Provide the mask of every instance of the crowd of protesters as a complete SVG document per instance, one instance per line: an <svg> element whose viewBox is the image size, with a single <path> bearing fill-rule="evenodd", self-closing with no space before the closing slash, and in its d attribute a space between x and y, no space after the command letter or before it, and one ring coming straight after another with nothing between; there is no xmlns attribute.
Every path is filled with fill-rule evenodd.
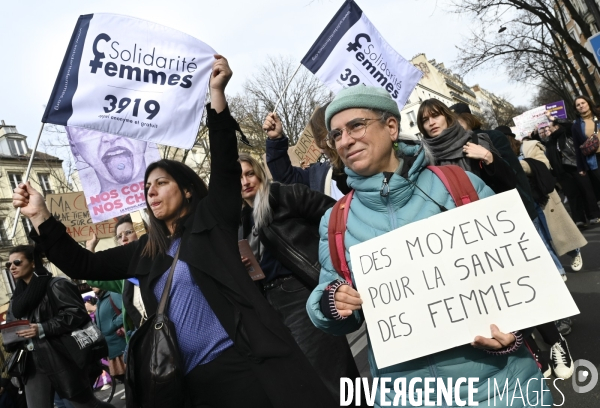
<svg viewBox="0 0 600 408"><path fill-rule="evenodd" d="M110 374L125 384L127 407L156 406L156 399L171 407L339 407L341 377L360 377L346 335L360 330L364 320L348 248L459 205L440 178L428 166L456 166L466 176L461 182L481 199L516 188L531 220L564 281L567 275L558 258L568 253L573 272L584 266L580 248L588 244L578 228L599 222L600 214L592 181L600 181L598 154L583 155L580 147L597 133L597 110L590 99L581 95L574 100L579 116L573 124L548 116L551 126L520 142L506 125L487 131L464 103L449 107L434 98L422 102L416 119L422 138L402 133L398 105L383 88L359 86L342 89L328 105L316 109L308 125L325 159L309 166L294 167L288 153L289 141L275 112L265 118L267 170L254 156L238 153L236 132L240 127L229 111L224 90L232 74L226 59L216 55L210 82L211 100L206 109L212 167L208 186L187 165L166 159L148 165L144 178L148 219L147 232L139 237L129 216L120 218L116 227L116 248L95 252L97 238L81 247L68 235L65 226L52 217L41 194L25 182L14 190L13 203L34 226L30 235L36 245L12 249L7 267L17 281L7 320L29 319L30 327L17 333L26 341L4 346L8 352L26 355L26 365L18 375L29 407L51 407L55 396L77 407L112 406L96 399L91 390L98 373L92 355L80 365L64 346L63 337L92 324L88 312L95 314L95 326L103 335ZM566 319L508 333L495 325L468 344L384 368L378 368L367 336L371 377L412 378L433 376L444 379L477 376L479 380L478 405L486 405L495 394L488 380L518 379L521 384L553 375L568 380L575 369L565 336L571 331L571 320ZM181 372L181 395L160 395L153 385L135 381L141 365L149 363L138 359L145 322L166 305L166 314L173 325L178 351L172 362ZM43 267L42 254L70 277L87 280L94 289L97 304L85 304L75 286L66 279L55 278ZM342 247L330 244L333 207L342 204L347 215ZM541 405L552 405L551 394L527 389L526 394ZM252 253L241 256L238 244L245 240ZM396 395L393 389L384 396L390 403ZM550 351L541 351L538 341L546 342ZM568 200L568 214L557 187ZM458 392L463 396L468 393L466 382ZM508 393L512 394L517 383L510 381ZM255 281L257 264L262 276ZM542 339L532 338L535 329Z"/></svg>

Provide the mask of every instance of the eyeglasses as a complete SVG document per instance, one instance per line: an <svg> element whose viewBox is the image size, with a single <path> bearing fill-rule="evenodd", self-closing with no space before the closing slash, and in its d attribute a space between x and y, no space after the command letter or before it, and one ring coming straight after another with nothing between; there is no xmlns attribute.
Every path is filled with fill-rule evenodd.
<svg viewBox="0 0 600 408"><path fill-rule="evenodd" d="M361 140L366 134L366 129L369 124L368 121L380 121L383 117L378 118L357 118L350 121L346 124L346 126L340 129L333 129L328 133L327 144L330 148L335 148L335 144L340 142L342 138L344 129L351 138L357 141Z"/></svg>
<svg viewBox="0 0 600 408"><path fill-rule="evenodd" d="M13 263L16 267L20 266L23 262L21 259L17 259L12 262L6 262L5 265L6 269L10 269L10 268Z"/></svg>
<svg viewBox="0 0 600 408"><path fill-rule="evenodd" d="M117 241L122 241L126 235L128 237L131 235L135 233L135 231L133 230L126 230L121 233L117 235L116 236Z"/></svg>

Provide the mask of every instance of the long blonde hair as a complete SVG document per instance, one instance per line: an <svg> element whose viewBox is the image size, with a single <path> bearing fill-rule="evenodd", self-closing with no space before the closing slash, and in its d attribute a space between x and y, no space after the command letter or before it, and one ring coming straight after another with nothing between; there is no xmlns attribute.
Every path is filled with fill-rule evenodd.
<svg viewBox="0 0 600 408"><path fill-rule="evenodd" d="M257 230L268 225L272 220L272 211L269 202L269 195L271 183L266 174L264 167L254 158L250 154L241 153L239 156L239 161L248 163L252 168L256 176L261 183L256 194L253 205L253 212L254 224ZM245 202L244 205L248 205Z"/></svg>

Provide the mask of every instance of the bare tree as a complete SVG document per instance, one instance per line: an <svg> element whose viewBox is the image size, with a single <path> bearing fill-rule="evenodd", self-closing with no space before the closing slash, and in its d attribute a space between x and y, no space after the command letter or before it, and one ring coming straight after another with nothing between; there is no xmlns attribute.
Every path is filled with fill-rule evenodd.
<svg viewBox="0 0 600 408"><path fill-rule="evenodd" d="M298 63L290 57L276 56L269 56L256 74L246 81L243 94L237 95L235 99L237 118L244 131L248 130L248 137L252 140L256 140L253 146L264 145L265 136L262 130L262 124L267 114L273 111L278 100L281 99L277 112L281 118L284 132L289 138L292 145L296 143L316 107L331 101L333 95L320 82L315 76L302 66L296 75L292 78ZM283 92L289 81L292 80L285 94Z"/></svg>
<svg viewBox="0 0 600 408"><path fill-rule="evenodd" d="M582 16L569 0L453 0L455 12L470 14L477 18L480 24L479 28L473 32L463 46L458 47L461 55L457 62L462 73L481 67L504 67L512 80L538 85L542 84L568 101L574 93L588 94L587 85L593 98L600 101L600 96L592 75L586 67L586 61L597 66L592 53L571 36L567 28L567 19L561 5L564 5L573 19L579 26L584 36L589 37L591 33L589 25L584 21ZM580 69L579 71L567 56L567 46L572 51L573 57ZM501 25L506 29L500 34L489 28ZM502 18L507 11L511 11L506 17Z"/></svg>
<svg viewBox="0 0 600 408"><path fill-rule="evenodd" d="M481 120L487 125L486 128L494 128L498 126L514 126L512 119L517 116L528 110L527 106L514 106L510 104L486 104L481 111Z"/></svg>

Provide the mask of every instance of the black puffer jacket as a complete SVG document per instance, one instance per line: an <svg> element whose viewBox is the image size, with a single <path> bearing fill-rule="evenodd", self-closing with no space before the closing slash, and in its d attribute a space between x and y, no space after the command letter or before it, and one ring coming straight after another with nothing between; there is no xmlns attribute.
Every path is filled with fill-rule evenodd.
<svg viewBox="0 0 600 408"><path fill-rule="evenodd" d="M319 244L319 227L320 221L325 212L335 204L335 200L321 193L312 190L307 186L299 183L288 185L273 183L270 189L269 201L273 215L273 220L269 225L260 229L259 234L262 243L284 267L290 270L310 288L315 288L319 281L320 267L318 250ZM251 208L246 206L242 212L241 228L243 237L247 237L252 227L250 214Z"/></svg>
<svg viewBox="0 0 600 408"><path fill-rule="evenodd" d="M44 333L44 338L33 338L34 352L28 352L27 358L34 358L37 365L50 380L53 387L62 398L72 398L91 386L86 372L79 368L70 357L70 353L63 344L59 337L66 335L90 322L90 318L85 308L83 300L75 285L64 278L52 278L48 284L47 291L39 305L28 315L28 320L32 323L41 323ZM8 312L7 322L16 320L12 313L12 302ZM25 348L26 342L18 343L18 348ZM12 349L9 345L7 349Z"/></svg>

